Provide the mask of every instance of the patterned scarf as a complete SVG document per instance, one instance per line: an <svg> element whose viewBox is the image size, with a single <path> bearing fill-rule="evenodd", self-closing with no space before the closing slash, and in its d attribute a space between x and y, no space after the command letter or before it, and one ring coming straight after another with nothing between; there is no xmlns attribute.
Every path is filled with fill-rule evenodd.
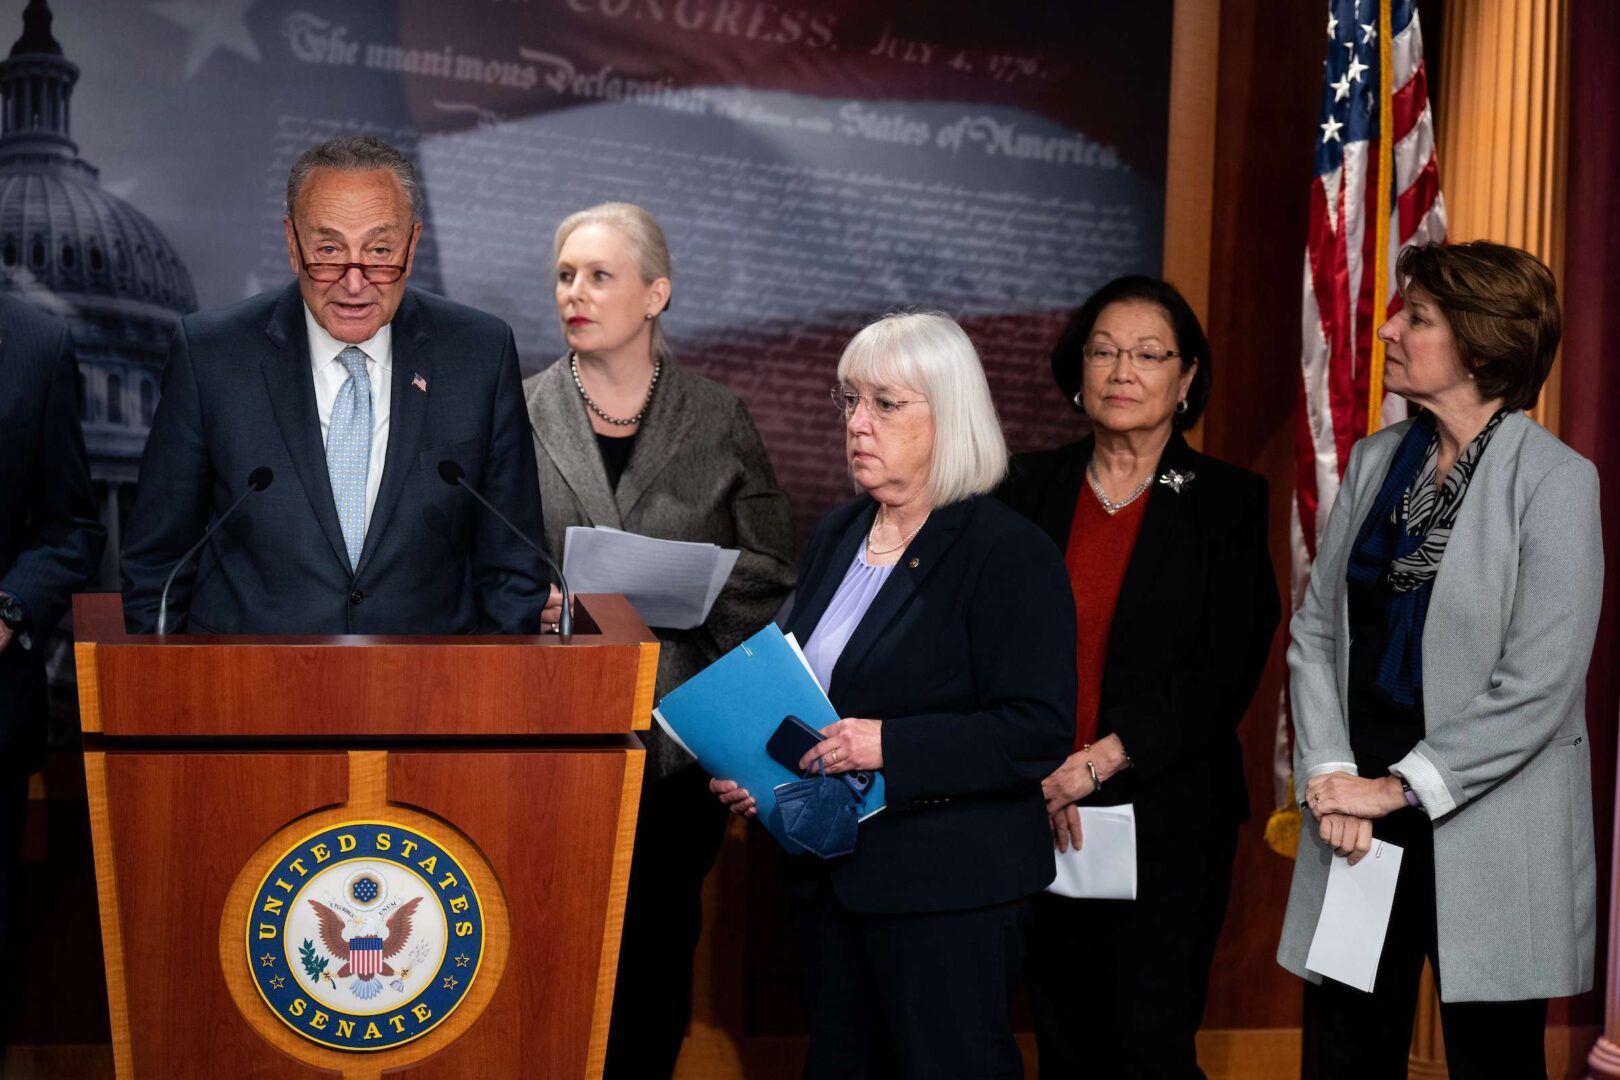
<svg viewBox="0 0 1620 1080"><path fill-rule="evenodd" d="M1509 409L1498 410L1466 448L1440 484L1436 485L1438 445L1434 416L1425 412L1415 421L1398 446L1375 503L1361 525L1348 564L1347 581L1371 586L1385 580L1390 592L1386 609L1386 640L1376 682L1398 705L1411 706L1422 683L1421 642L1432 586L1459 511L1482 454Z"/></svg>

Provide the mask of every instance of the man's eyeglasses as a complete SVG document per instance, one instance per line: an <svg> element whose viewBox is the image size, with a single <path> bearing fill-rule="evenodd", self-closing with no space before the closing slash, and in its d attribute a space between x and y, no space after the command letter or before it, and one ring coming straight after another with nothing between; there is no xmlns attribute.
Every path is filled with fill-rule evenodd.
<svg viewBox="0 0 1620 1080"><path fill-rule="evenodd" d="M415 236L410 240L404 261L397 265L379 263L307 261L298 236L297 225L293 222L293 236L301 265L312 280L323 283L339 282L351 269L359 269L369 283L380 285L394 283L400 280L408 268L414 246Z"/></svg>
<svg viewBox="0 0 1620 1080"><path fill-rule="evenodd" d="M869 414L879 420L891 418L905 406L918 403L926 403L926 399L901 400L885 394L868 396L859 394L847 387L835 386L830 389L830 398L838 411L846 420L853 416L856 410L863 401L867 404Z"/></svg>
<svg viewBox="0 0 1620 1080"><path fill-rule="evenodd" d="M1156 370L1168 360L1180 356L1179 352L1151 346L1140 346L1124 349L1109 344L1087 345L1083 350L1083 354L1088 363L1098 368L1113 366L1121 355L1126 356L1137 370Z"/></svg>

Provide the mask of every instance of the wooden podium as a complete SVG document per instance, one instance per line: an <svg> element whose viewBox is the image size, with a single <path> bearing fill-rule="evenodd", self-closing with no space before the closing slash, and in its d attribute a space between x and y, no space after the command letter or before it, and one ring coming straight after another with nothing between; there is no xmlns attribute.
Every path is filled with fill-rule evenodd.
<svg viewBox="0 0 1620 1080"><path fill-rule="evenodd" d="M227 637L126 635L118 595L76 596L74 622L88 792L116 1067L119 1078L412 1078L598 1077L602 1069L643 763L635 729L646 729L652 705L658 643L623 597L579 596L574 637Z"/></svg>

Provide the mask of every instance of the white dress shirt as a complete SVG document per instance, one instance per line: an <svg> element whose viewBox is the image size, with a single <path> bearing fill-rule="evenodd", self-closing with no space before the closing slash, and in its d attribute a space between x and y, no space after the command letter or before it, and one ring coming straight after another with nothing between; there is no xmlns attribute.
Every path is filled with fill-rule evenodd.
<svg viewBox="0 0 1620 1080"><path fill-rule="evenodd" d="M367 356L367 371L371 384L373 427L367 475L365 507L365 521L368 529L380 487L387 449L391 409L391 325L385 324L373 337L357 345ZM322 445L327 442L333 408L340 389L349 376L338 356L349 345L332 337L317 321L306 305L305 317Z"/></svg>

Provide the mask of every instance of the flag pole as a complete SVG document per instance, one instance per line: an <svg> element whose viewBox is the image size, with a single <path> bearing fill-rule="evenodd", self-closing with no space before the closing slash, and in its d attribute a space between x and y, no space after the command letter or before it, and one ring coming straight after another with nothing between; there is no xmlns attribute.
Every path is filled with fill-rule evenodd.
<svg viewBox="0 0 1620 1080"><path fill-rule="evenodd" d="M1374 323L1369 358L1369 382L1367 430L1369 435L1378 431L1382 423L1385 346L1376 334L1377 327L1387 318L1389 293L1391 192L1393 185L1393 147L1394 119L1392 109L1393 62L1391 36L1391 0L1379 0L1379 126L1377 180L1378 187L1374 250Z"/></svg>

